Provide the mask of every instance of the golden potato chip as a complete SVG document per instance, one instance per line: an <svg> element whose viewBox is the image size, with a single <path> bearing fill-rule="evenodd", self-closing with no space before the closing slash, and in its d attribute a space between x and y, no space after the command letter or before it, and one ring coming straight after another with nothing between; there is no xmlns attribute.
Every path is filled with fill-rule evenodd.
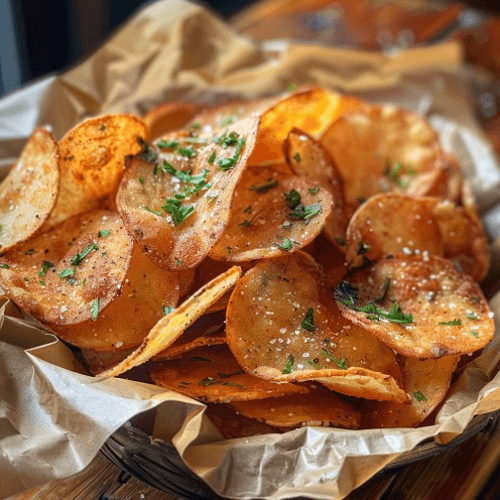
<svg viewBox="0 0 500 500"><path fill-rule="evenodd" d="M174 359L180 357L186 353L199 347L206 346L226 344L227 342L225 330L225 314L220 312L213 314L208 313L200 318L190 327L169 347L162 351L152 358L152 361L160 361Z"/></svg>
<svg viewBox="0 0 500 500"><path fill-rule="evenodd" d="M34 235L42 226L55 206L59 190L59 152L57 143L47 130L41 128L35 130L26 144L18 161L11 169L9 173L0 186L0 253L4 253L17 244L25 241Z"/></svg>
<svg viewBox="0 0 500 500"><path fill-rule="evenodd" d="M158 268L137 248L123 226L118 215L110 212L99 211L74 216L51 230L27 242L3 257L0 272L0 282L12 299L26 311L65 341L82 348L111 353L137 347L153 325L164 315L164 306L176 306L179 295L178 275Z"/></svg>
<svg viewBox="0 0 500 500"><path fill-rule="evenodd" d="M325 222L324 231L328 238L342 250L348 221L344 208L344 204L342 182L333 161L319 143L297 128L293 128L290 132L285 142L285 153L287 161L295 174L314 179L320 184L313 189L321 190L321 185L332 194L333 200L332 210Z"/></svg>
<svg viewBox="0 0 500 500"><path fill-rule="evenodd" d="M362 409L364 427L373 428L414 427L421 423L439 404L444 398L449 388L452 376L460 356L447 356L442 358L422 360L402 357L401 363L405 390L411 395L411 404L400 404L392 402L367 402Z"/></svg>
<svg viewBox="0 0 500 500"><path fill-rule="evenodd" d="M227 439L245 438L257 435L276 433L280 431L266 424L239 414L232 408L230 404L208 404L206 409L205 414L219 430L223 436Z"/></svg>
<svg viewBox="0 0 500 500"><path fill-rule="evenodd" d="M95 376L125 359L133 350L133 348L124 350L114 351L97 351L93 349L83 349L75 349L75 355L81 362L90 375Z"/></svg>
<svg viewBox="0 0 500 500"><path fill-rule="evenodd" d="M230 401L253 400L308 392L308 388L289 383L279 383L267 381L244 372L238 364L228 347L223 345L208 347L200 347L186 354L182 358L161 363L151 369L151 377L156 384L178 392L201 401L216 403L226 403Z"/></svg>
<svg viewBox="0 0 500 500"><path fill-rule="evenodd" d="M255 419L276 427L285 428L293 428L307 425L322 426L329 426L342 428L355 429L359 428L361 421L361 414L349 404L331 392L324 390L317 390L304 394L295 394L272 398L261 399L256 401L234 401L230 404L237 412L247 417Z"/></svg>
<svg viewBox="0 0 500 500"><path fill-rule="evenodd" d="M202 111L203 106L199 104L187 102L168 102L154 108L141 118L148 131L148 139L156 139L168 133L182 128L189 124L193 117Z"/></svg>
<svg viewBox="0 0 500 500"><path fill-rule="evenodd" d="M488 305L478 285L468 275L458 272L451 261L425 253L412 255L398 254L392 258L379 261L352 274L337 286L335 296L344 316L367 330L373 335L396 351L408 357L435 358L449 355L471 353L485 346L493 337L494 325Z"/></svg>
<svg viewBox="0 0 500 500"><path fill-rule="evenodd" d="M209 254L212 259L236 262L277 256L301 248L311 242L321 231L332 206L332 197L326 189L317 191L317 184L309 179L296 176L285 176L267 167L247 168L236 187L231 208L231 220L222 235Z"/></svg>
<svg viewBox="0 0 500 500"><path fill-rule="evenodd" d="M109 200L113 199L122 174L125 168L125 157L141 152L142 146L142 141L147 135L146 125L136 117L129 115L116 115L103 116L86 120L68 132L59 142L61 179L59 196L55 207L48 221L48 226L51 227L74 215L100 207L104 200Z"/></svg>
<svg viewBox="0 0 500 500"><path fill-rule="evenodd" d="M102 377L114 377L134 367L142 364L173 344L191 324L206 313L207 309L236 284L241 274L241 268L235 266L228 271L218 276L188 299L177 308L169 312L166 316L156 323L137 350L116 366L102 373Z"/></svg>
<svg viewBox="0 0 500 500"><path fill-rule="evenodd" d="M283 98L263 113L255 147L249 161L250 165L266 165L284 161L283 144L290 130L295 127L300 129L316 138L320 136L329 124L348 110L359 108L363 104L357 99L330 93L318 87L301 89Z"/></svg>
<svg viewBox="0 0 500 500"><path fill-rule="evenodd" d="M349 222L346 237L346 263L349 268L358 267L367 262L379 260L388 255L393 255L402 251L410 253L416 250L420 252L426 251L434 255L444 256L444 243L438 222L434 216L433 210L439 201L437 198L413 198L397 193L384 193L372 197L359 207Z"/></svg>
<svg viewBox="0 0 500 500"><path fill-rule="evenodd" d="M259 118L249 118L233 124L215 139L213 134L194 136L179 132L157 142L156 146L134 159L123 177L117 197L119 211L128 229L144 250L160 267L172 270L179 270L194 267L202 261L223 232L230 219L230 209L233 191L243 170L254 143Z"/></svg>
<svg viewBox="0 0 500 500"><path fill-rule="evenodd" d="M270 380L283 381L307 380L330 377L348 377L348 389L339 382L337 390L364 397L384 399L388 397L400 401L406 399L406 394L397 386L401 376L394 353L362 329L344 319L333 299L333 283L325 277L310 256L299 251L290 256L266 260L257 264L239 281L232 294L228 307L226 328L228 344L242 368L253 374ZM350 377L361 373L367 376L374 372L374 382L371 387L360 377Z"/></svg>
<svg viewBox="0 0 500 500"><path fill-rule="evenodd" d="M403 192L410 188L417 175L433 169L442 154L437 135L424 118L417 114L391 105L371 105L365 104L362 110L344 115L333 123L324 134L320 141L323 147L331 154L342 179L346 204L353 210L372 195L382 192L398 190Z"/></svg>

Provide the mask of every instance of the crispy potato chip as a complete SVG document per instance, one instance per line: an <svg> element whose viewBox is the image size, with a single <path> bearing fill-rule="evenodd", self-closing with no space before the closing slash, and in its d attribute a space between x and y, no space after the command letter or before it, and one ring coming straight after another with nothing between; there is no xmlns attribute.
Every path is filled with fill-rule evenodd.
<svg viewBox="0 0 500 500"><path fill-rule="evenodd" d="M0 282L10 296L18 305L65 341L81 348L109 352L114 352L137 347L151 328L164 314L163 307L176 305L179 295L178 275L158 268L133 244L118 215L110 212L99 211L74 216L51 230L27 242L3 257L0 272Z"/></svg>
<svg viewBox="0 0 500 500"><path fill-rule="evenodd" d="M284 148L287 161L295 174L317 180L321 186L329 190L333 198L333 205L332 210L325 222L324 232L330 240L343 250L342 240L344 242L348 220L344 208L344 204L342 182L333 161L319 143L297 128L293 128L290 132L285 142ZM317 189L322 189L318 184Z"/></svg>
<svg viewBox="0 0 500 500"><path fill-rule="evenodd" d="M471 353L485 346L493 337L494 325L488 305L478 285L468 275L458 272L451 261L424 253L411 255L399 254L390 259L385 259L352 274L336 288L335 296L344 316L369 331L373 335L396 351L408 357L435 358L450 355Z"/></svg>
<svg viewBox="0 0 500 500"><path fill-rule="evenodd" d="M147 135L146 125L136 117L129 115L116 115L103 116L86 120L68 132L59 143L61 179L59 196L55 207L47 223L51 227L74 215L100 207L104 201L114 200L114 195L125 167L125 157L141 152L142 146L142 141Z"/></svg>
<svg viewBox="0 0 500 500"><path fill-rule="evenodd" d="M421 423L443 400L449 388L452 376L460 356L447 356L437 359L420 360L415 358L402 358L401 362L405 389L411 396L411 404L400 404L392 402L384 402L378 403L368 402L362 407L363 421L363 427L374 428L413 427Z"/></svg>
<svg viewBox="0 0 500 500"><path fill-rule="evenodd" d="M316 390L306 394L296 394L283 396L276 398L261 399L257 401L234 401L230 404L237 412L247 417L255 419L276 427L285 428L293 428L307 425L322 426L329 426L342 428L355 429L359 428L361 421L361 414L349 404L331 392L324 390Z"/></svg>
<svg viewBox="0 0 500 500"><path fill-rule="evenodd" d="M361 203L376 193L397 190L403 191L410 188L418 174L432 170L442 154L437 135L424 118L417 114L391 105L371 105L365 104L363 110L344 115L333 123L320 139L321 144L331 154L343 181L345 202L354 211Z"/></svg>
<svg viewBox="0 0 500 500"><path fill-rule="evenodd" d="M332 197L326 189L318 191L316 183L308 179L295 176L284 176L267 167L247 168L236 188L231 208L231 219L223 234L209 254L212 259L236 262L277 256L301 248L311 242L321 231L332 206Z"/></svg>
<svg viewBox="0 0 500 500"><path fill-rule="evenodd" d="M264 380L244 372L238 364L228 347L223 345L208 347L200 347L186 354L182 358L161 363L151 370L151 377L156 384L178 392L201 401L216 403L226 403L230 401L245 401L276 397L291 394L308 393L308 388L289 383L278 383Z"/></svg>
<svg viewBox="0 0 500 500"><path fill-rule="evenodd" d="M42 128L35 130L26 144L20 157L0 186L0 253L4 253L17 244L25 241L37 233L49 216L55 205L59 191L59 151L57 143L49 132Z"/></svg>
<svg viewBox="0 0 500 500"><path fill-rule="evenodd" d="M182 300L188 296L194 285L195 278L196 274L196 268L189 268L178 272L179 282L180 286L180 290L179 294Z"/></svg>
<svg viewBox="0 0 500 500"><path fill-rule="evenodd" d="M357 109L364 105L360 100L346 96L341 96L337 94L332 94L318 87L299 90L280 100L264 113L263 113L255 147L249 161L250 165L266 165L284 161L283 144L290 130L295 127L300 129L316 138L320 136L330 123L347 111Z"/></svg>
<svg viewBox="0 0 500 500"><path fill-rule="evenodd" d="M170 132L180 129L189 124L193 117L202 111L203 106L199 104L187 102L168 102L154 108L141 118L148 130L148 139L156 139Z"/></svg>
<svg viewBox="0 0 500 500"><path fill-rule="evenodd" d="M123 178L117 197L118 208L128 229L144 250L160 267L173 270L180 270L196 266L205 258L224 230L230 219L230 209L233 191L243 170L254 143L259 118L249 118L236 123L220 133L215 143L212 135L193 137L180 132L158 142L156 147L151 147L147 153L135 158Z"/></svg>
<svg viewBox="0 0 500 500"><path fill-rule="evenodd" d="M397 193L384 193L372 197L362 205L358 209L350 220L346 237L346 262L348 267L358 267L367 262L380 260L388 255L393 255L402 251L410 253L416 250L420 252L426 251L434 255L444 256L444 243L438 222L432 212L439 200L435 198L422 198L418 199Z"/></svg>
<svg viewBox="0 0 500 500"><path fill-rule="evenodd" d="M160 361L174 359L182 356L186 353L199 347L206 346L225 344L227 343L225 328L225 314L220 312L213 314L208 313L200 318L189 328L169 347L152 358L152 361Z"/></svg>
<svg viewBox="0 0 500 500"><path fill-rule="evenodd" d="M207 309L231 288L238 280L241 274L241 268L235 266L228 271L217 277L183 303L176 309L171 311L154 326L137 350L116 366L102 373L102 377L114 377L134 367L142 364L173 344L185 330L199 318L206 313Z"/></svg>
<svg viewBox="0 0 500 500"><path fill-rule="evenodd" d="M348 376L349 382L348 395L356 392L357 396L383 399L387 397L401 401L406 398L406 394L397 386L401 376L394 353L364 330L345 320L333 300L333 284L321 272L310 256L300 251L290 256L260 262L247 272L233 291L227 311L226 329L229 347L244 370L268 380L285 381L309 380L319 378ZM361 378L349 376L362 374L369 376L371 372L375 373L373 387L369 387ZM338 391L343 393L344 389L339 383ZM381 390L375 390L378 383Z"/></svg>
<svg viewBox="0 0 500 500"><path fill-rule="evenodd" d="M81 362L90 375L95 376L125 359L133 350L133 348L131 349L115 351L98 351L91 349L83 349L75 349L74 353Z"/></svg>
<svg viewBox="0 0 500 500"><path fill-rule="evenodd" d="M321 233L313 242L309 252L317 263L321 265L323 273L334 283L338 283L346 274L346 268L344 264L345 254L339 250L337 245L335 245Z"/></svg>
<svg viewBox="0 0 500 500"><path fill-rule="evenodd" d="M227 439L245 438L257 435L276 433L281 431L266 424L239 414L232 408L230 404L208 404L205 414L219 430L223 436Z"/></svg>

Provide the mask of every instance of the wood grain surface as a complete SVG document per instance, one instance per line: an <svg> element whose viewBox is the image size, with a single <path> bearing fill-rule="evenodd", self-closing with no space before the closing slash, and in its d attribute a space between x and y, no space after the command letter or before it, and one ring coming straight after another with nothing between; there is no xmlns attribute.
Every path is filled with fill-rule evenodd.
<svg viewBox="0 0 500 500"><path fill-rule="evenodd" d="M490 428L459 445L448 453L418 462L395 471L379 474L349 495L346 500L449 500L492 500L500 498L500 427L497 420ZM123 472L99 453L90 465L82 472L69 478L52 482L9 498L9 500L172 500L181 498L172 496L147 485Z"/></svg>

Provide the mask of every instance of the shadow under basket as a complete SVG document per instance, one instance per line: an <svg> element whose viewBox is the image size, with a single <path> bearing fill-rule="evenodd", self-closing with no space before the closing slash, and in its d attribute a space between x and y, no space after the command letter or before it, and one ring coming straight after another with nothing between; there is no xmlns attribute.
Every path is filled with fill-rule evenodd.
<svg viewBox="0 0 500 500"><path fill-rule="evenodd" d="M160 441L153 441L149 435L128 422L108 438L101 451L112 462L125 472L149 485L165 492L171 495L196 500L213 500L219 498L204 482L190 471L183 462L172 444ZM445 445L439 445L432 440L427 440L419 444L412 450L403 454L385 467L379 474L402 467L421 460L445 453L479 433L488 431L499 416L499 411L474 417L463 433Z"/></svg>

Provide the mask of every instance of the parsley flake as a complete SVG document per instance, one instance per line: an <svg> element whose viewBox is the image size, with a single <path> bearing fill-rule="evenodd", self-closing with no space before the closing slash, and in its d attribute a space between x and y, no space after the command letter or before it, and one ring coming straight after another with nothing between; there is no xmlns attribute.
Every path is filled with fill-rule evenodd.
<svg viewBox="0 0 500 500"><path fill-rule="evenodd" d="M230 169L234 167L239 159L242 149L245 143L245 137L241 137L241 138L237 140L236 148L232 157L220 159L217 163L220 168L225 171Z"/></svg>
<svg viewBox="0 0 500 500"><path fill-rule="evenodd" d="M99 302L97 298L96 298L92 300L90 312L91 310L91 317L93 321L96 321L98 317L99 311Z"/></svg>
<svg viewBox="0 0 500 500"><path fill-rule="evenodd" d="M167 199L165 205L161 207L163 210L172 215L173 222L176 226L185 220L195 211L195 207L191 205L189 206L183 206L180 200L174 199Z"/></svg>
<svg viewBox="0 0 500 500"><path fill-rule="evenodd" d="M192 146L188 146L188 147L179 148L177 151L177 153L185 157L192 158L197 155Z"/></svg>
<svg viewBox="0 0 500 500"><path fill-rule="evenodd" d="M100 231L99 230L98 237L103 238L109 236L110 232L110 230L108 229Z"/></svg>
<svg viewBox="0 0 500 500"><path fill-rule="evenodd" d="M282 250L287 251L292 249L292 243L290 239L289 238L285 238L282 244L276 243L277 246Z"/></svg>
<svg viewBox="0 0 500 500"><path fill-rule="evenodd" d="M163 214L159 211L155 211L148 207L148 206L144 206L145 210L151 213L161 217Z"/></svg>
<svg viewBox="0 0 500 500"><path fill-rule="evenodd" d="M294 189L293 188L290 192L285 194L285 200L287 205L289 209L294 209L299 206L299 205L301 201L301 197L299 193Z"/></svg>
<svg viewBox="0 0 500 500"><path fill-rule="evenodd" d="M166 140L162 139L157 142L157 147L158 147L162 149L175 149L179 146L179 142L174 140Z"/></svg>
<svg viewBox="0 0 500 500"><path fill-rule="evenodd" d="M343 358L340 360L337 358L332 354L330 352L323 348L322 350L322 354L328 359L330 359L336 363L341 369L346 370L347 370L346 359L347 358Z"/></svg>
<svg viewBox="0 0 500 500"><path fill-rule="evenodd" d="M294 210L288 214L288 217L295 219L309 219L318 214L321 213L321 205L319 203L308 206L305 206L301 204L297 206Z"/></svg>
<svg viewBox="0 0 500 500"><path fill-rule="evenodd" d="M46 272L49 268L53 268L54 266L55 265L50 262L45 260L42 262L42 266L38 274L39 277L43 277L46 273Z"/></svg>
<svg viewBox="0 0 500 500"><path fill-rule="evenodd" d="M458 326L462 325L462 320L458 318L451 321L445 322L439 322L438 325Z"/></svg>
<svg viewBox="0 0 500 500"><path fill-rule="evenodd" d="M98 250L98 247L95 242L93 242L85 249L81 252L74 256L71 260L71 264L75 266L79 265L88 254L93 250Z"/></svg>
<svg viewBox="0 0 500 500"><path fill-rule="evenodd" d="M315 369L319 369L320 367L317 361L315 360L308 359L307 361L306 359L306 364L310 365Z"/></svg>
<svg viewBox="0 0 500 500"><path fill-rule="evenodd" d="M475 320L479 320L480 318L474 313L468 313L467 316L468 319Z"/></svg>
<svg viewBox="0 0 500 500"><path fill-rule="evenodd" d="M298 163L300 163L301 159L301 156L299 152L297 152L293 157L294 160Z"/></svg>
<svg viewBox="0 0 500 500"><path fill-rule="evenodd" d="M289 83L287 86L287 90L290 91L294 91L297 87L297 85L293 83Z"/></svg>
<svg viewBox="0 0 500 500"><path fill-rule="evenodd" d="M57 274L62 279L68 278L74 276L74 269L72 268L67 268Z"/></svg>
<svg viewBox="0 0 500 500"><path fill-rule="evenodd" d="M213 164L216 158L216 153L215 150L209 158L208 161L209 164Z"/></svg>
<svg viewBox="0 0 500 500"><path fill-rule="evenodd" d="M289 358L284 367L282 371L283 374L289 374L292 372L292 368L294 363L294 358L293 356L289 356Z"/></svg>
<svg viewBox="0 0 500 500"><path fill-rule="evenodd" d="M420 391L416 391L414 394L415 398L420 402L424 402L428 400L427 399L424 394Z"/></svg>
<svg viewBox="0 0 500 500"><path fill-rule="evenodd" d="M167 315L173 311L174 309L173 307L169 306L165 306L163 309L164 314Z"/></svg>
<svg viewBox="0 0 500 500"><path fill-rule="evenodd" d="M475 331L471 331L471 335L477 338L479 337L479 336L478 332Z"/></svg>
<svg viewBox="0 0 500 500"><path fill-rule="evenodd" d="M140 176L139 175L138 180L140 184L144 184L144 180L143 176Z"/></svg>
<svg viewBox="0 0 500 500"><path fill-rule="evenodd" d="M2 263L1 265L0 263L0 267L5 269L9 269L10 268L8 264L4 263Z"/></svg>
<svg viewBox="0 0 500 500"><path fill-rule="evenodd" d="M318 186L314 186L316 187L310 188L309 189L310 194L315 195L320 191L320 188Z"/></svg>
<svg viewBox="0 0 500 500"><path fill-rule="evenodd" d="M316 326L314 324L314 320L313 316L314 314L314 310L311 306L307 311L303 321L302 322L301 327L306 330L310 332L314 332L316 330Z"/></svg>

